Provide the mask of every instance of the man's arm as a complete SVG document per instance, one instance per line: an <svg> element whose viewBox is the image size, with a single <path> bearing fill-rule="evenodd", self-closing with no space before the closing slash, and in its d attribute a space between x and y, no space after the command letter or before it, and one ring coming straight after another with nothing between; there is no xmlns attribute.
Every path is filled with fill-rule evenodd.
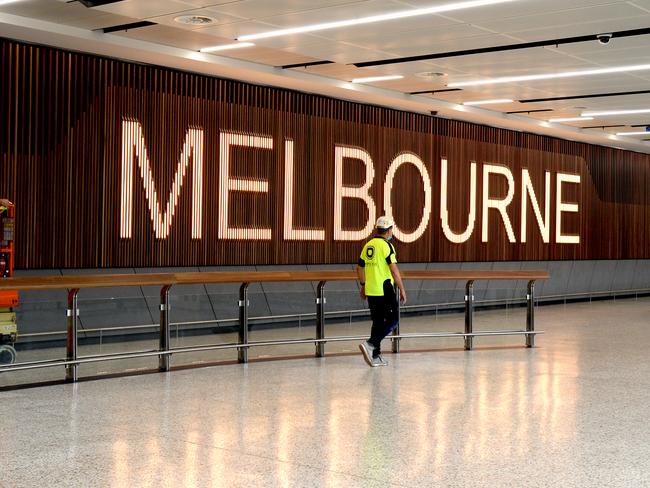
<svg viewBox="0 0 650 488"><path fill-rule="evenodd" d="M365 268L362 267L358 265L357 266L356 270L360 285L360 294L361 298L365 300L366 299L365 288Z"/></svg>
<svg viewBox="0 0 650 488"><path fill-rule="evenodd" d="M402 304L406 303L407 297L404 284L403 283L399 269L396 263L390 263L389 267L394 280L399 289L400 293L400 300Z"/></svg>

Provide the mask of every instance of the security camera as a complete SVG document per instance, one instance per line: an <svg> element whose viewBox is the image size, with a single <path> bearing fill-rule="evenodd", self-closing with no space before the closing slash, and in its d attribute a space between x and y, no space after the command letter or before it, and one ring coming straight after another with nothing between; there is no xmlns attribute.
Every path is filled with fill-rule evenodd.
<svg viewBox="0 0 650 488"><path fill-rule="evenodd" d="M599 43L605 45L603 44L608 44L613 36L613 34L611 33L604 33L596 36Z"/></svg>

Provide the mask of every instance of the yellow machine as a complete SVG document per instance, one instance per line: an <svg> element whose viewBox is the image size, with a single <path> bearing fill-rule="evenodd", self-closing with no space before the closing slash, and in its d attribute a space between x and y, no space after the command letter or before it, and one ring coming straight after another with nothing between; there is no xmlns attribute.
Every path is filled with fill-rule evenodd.
<svg viewBox="0 0 650 488"><path fill-rule="evenodd" d="M17 326L15 309L18 305L18 291L0 291L0 364L13 363L16 357L16 352L13 346L17 338ZM15 209L13 204L7 200L0 200L0 279L13 276L14 262L14 237Z"/></svg>

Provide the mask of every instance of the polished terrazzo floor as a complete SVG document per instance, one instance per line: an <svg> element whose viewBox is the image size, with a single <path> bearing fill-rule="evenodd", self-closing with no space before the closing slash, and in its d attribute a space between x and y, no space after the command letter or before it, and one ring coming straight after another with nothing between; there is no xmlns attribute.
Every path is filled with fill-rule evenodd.
<svg viewBox="0 0 650 488"><path fill-rule="evenodd" d="M0 487L45 486L389 487L650 487L650 360L650 299L640 299L548 306L538 309L538 328L546 330L533 351L520 347L520 337L477 342L478 349L468 353L456 348L422 351L441 345L433 341L402 344L419 351L386 356L391 364L384 368L369 369L358 354L221 366L12 391L0 392ZM426 322L428 318L408 318L409 323ZM496 325L500 314L489 315Z"/></svg>

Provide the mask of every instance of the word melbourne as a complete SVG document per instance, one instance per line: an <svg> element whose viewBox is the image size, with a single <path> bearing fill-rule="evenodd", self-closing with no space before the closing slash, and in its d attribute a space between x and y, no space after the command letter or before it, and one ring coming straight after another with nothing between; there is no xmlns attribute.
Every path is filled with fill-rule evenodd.
<svg viewBox="0 0 650 488"><path fill-rule="evenodd" d="M226 240L269 240L281 237L289 241L325 241L325 228L301 228L294 225L293 219L294 197L294 142L286 138L279 144L270 136L221 131L219 135L218 238ZM482 163L480 171L477 162L471 161L469 183L449 185L447 158L440 158L439 221L445 238L452 243L464 243L472 237L477 228L477 220L480 215L480 237L482 242L489 242L489 211L496 212L499 218L497 222L511 243L526 242L529 215L533 216L543 243L551 243L551 221L555 227L553 234L555 243L579 244L581 236L563 233L562 218L564 213L579 213L578 202L566 202L563 197L567 185L580 185L580 175L545 171L543 188L535 188L528 169L521 169L520 185L516 185L513 173L506 165ZM382 214L393 216L392 187L398 169L403 165L411 165L417 170L424 189L424 200L421 219L415 230L403 230L397 221L393 235L402 242L414 242L422 237L433 219L433 186L427 166L416 153L404 152L396 155L389 165L385 175L377 183L375 165L369 153L363 148L334 144L334 172L333 241L362 241L371 234L376 217ZM153 233L158 240L168 238L182 191L192 191L191 239L202 239L204 195L203 181L204 159L204 129L190 127L186 133L165 207L161 208L160 190L155 184L141 123L130 118L122 120L120 238L132 238L134 195L145 197L150 215ZM231 211L229 195L235 192L269 193L269 181L231 176L231 151L233 147L284 151L284 199L275 206L283 212L283 230L229 224ZM450 191L468 193L469 210L464 229L451 229L447 196ZM351 229L344 226L343 199L357 199L367 207L367 220L361 228ZM366 170L362 185L350 186L343 183L344 166L352 160L360 161ZM507 191L503 198L491 198L491 182L500 178ZM376 183L383 184L383 202L376 202L369 189ZM519 228L514 228L509 212L517 204L520 209ZM482 180L482 201L477 202L478 173ZM555 200L551 199L551 186L555 187ZM543 209L537 198L544 194ZM554 203L554 220L551 208Z"/></svg>

